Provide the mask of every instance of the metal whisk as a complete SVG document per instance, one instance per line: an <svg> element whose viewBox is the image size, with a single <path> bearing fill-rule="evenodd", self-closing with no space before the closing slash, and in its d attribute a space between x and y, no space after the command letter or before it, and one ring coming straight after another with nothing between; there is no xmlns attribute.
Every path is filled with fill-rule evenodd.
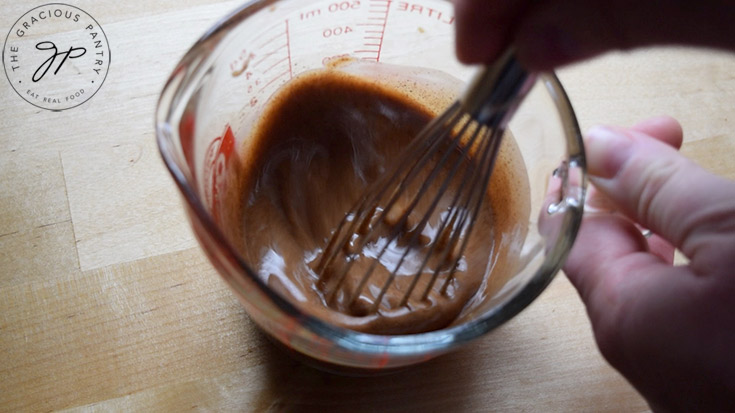
<svg viewBox="0 0 735 413"><path fill-rule="evenodd" d="M369 187L360 200L341 222L323 251L315 269L319 277L319 286L329 306L356 316L371 314L381 309L394 310L406 306L415 291L422 291L415 297L426 300L433 288L438 287L438 293L446 294L455 271L463 267L463 254L487 191L493 167L507 123L534 80L517 62L513 50L508 50L495 64L483 68L463 96L427 126L404 151L400 162ZM397 294L386 295L391 287L401 289ZM400 287L394 286L399 275L403 281ZM372 301L364 296L368 292L373 296Z"/></svg>

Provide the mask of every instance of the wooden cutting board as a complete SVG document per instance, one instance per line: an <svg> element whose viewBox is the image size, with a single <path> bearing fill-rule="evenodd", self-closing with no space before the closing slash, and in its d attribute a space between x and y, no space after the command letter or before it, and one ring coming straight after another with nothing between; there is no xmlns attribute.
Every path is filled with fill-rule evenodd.
<svg viewBox="0 0 735 413"><path fill-rule="evenodd" d="M161 162L154 139L153 114L159 92L178 59L205 30L240 2L206 0L101 2L86 0L72 3L92 15L106 31L112 58L105 84L88 103L59 113L41 109L24 102L5 79L0 78L0 335L0 411L44 411L65 409L91 411L209 410L274 411L286 410L607 411L647 411L645 401L602 359L594 343L584 309L575 291L562 274L527 311L469 348L393 375L367 378L345 378L309 369L272 346L256 329L200 251L188 227L176 189ZM716 173L735 179L733 112L735 105L735 57L721 53L675 49L655 49L609 55L559 71L584 129L598 123L629 125L649 115L670 114L681 120L687 137L682 152ZM0 33L7 33L19 17L42 2L1 0Z"/></svg>

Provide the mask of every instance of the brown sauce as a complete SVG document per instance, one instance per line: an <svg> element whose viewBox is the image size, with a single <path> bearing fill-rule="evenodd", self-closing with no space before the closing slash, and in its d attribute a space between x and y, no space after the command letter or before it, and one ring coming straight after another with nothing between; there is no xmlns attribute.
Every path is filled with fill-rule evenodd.
<svg viewBox="0 0 735 413"><path fill-rule="evenodd" d="M373 334L407 334L439 329L450 325L474 306L478 297L487 297L500 288L514 268L518 242L524 235L528 217L527 178L519 163L519 154L512 137L507 137L495 168L490 189L476 221L459 268L441 292L442 279L424 300L418 292L404 305L399 305L404 292L412 280L411 276L396 277L394 284L386 293L378 312L368 312L389 272L382 268L374 273L359 297L349 298L370 260L364 257L353 266L332 300L314 268L338 224L360 198L366 187L396 162L403 162L401 151L439 111L436 98L429 105L415 98L435 94L415 82L399 83L410 87L387 87L366 79L331 68L302 75L281 89L267 105L256 128L242 149L243 166L238 172L236 197L230 200L225 224L243 256L265 282L304 311L339 326ZM426 285L433 270L423 272L417 290ZM450 184L449 193L459 189L462 181Z"/></svg>

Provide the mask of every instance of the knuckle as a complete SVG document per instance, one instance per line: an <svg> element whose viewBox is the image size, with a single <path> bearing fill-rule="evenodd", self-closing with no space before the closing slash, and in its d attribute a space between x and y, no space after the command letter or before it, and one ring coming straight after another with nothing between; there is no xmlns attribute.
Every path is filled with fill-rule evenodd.
<svg viewBox="0 0 735 413"><path fill-rule="evenodd" d="M679 170L675 164L667 161L656 162L645 165L638 177L634 178L638 184L634 192L634 199L638 199L635 212L639 222L647 226L654 228L660 228L667 220L666 216L672 202L672 197L681 194L676 185Z"/></svg>

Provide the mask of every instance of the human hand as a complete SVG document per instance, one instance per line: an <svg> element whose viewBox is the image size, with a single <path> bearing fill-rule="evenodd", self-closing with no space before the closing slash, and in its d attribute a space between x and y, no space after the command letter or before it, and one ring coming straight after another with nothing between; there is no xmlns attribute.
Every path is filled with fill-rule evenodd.
<svg viewBox="0 0 735 413"><path fill-rule="evenodd" d="M454 0L457 29L457 53L460 60L469 63L492 62L512 41L516 46L518 59L530 69L544 70L592 56L608 50L658 44L683 44L735 49L735 2L731 0L676 1L648 0L633 1L627 0Z"/></svg>
<svg viewBox="0 0 735 413"><path fill-rule="evenodd" d="M732 409L735 404L735 212L735 183L708 173L676 152L682 141L682 129L674 119L664 117L651 119L631 128L594 128L586 138L587 157L593 188L588 202L593 212L586 212L578 237L564 268L586 305L598 345L605 358L627 378L656 409L691 411L718 411ZM672 266L674 245L690 260L688 265ZM655 234L647 238L642 235L640 225Z"/></svg>
<svg viewBox="0 0 735 413"><path fill-rule="evenodd" d="M594 212L586 213L576 242L564 268L585 303L601 353L645 396L654 409L693 411L732 410L735 405L735 247L735 183L710 174L676 153L683 139L680 125L671 118L655 118L631 128L592 129L586 141L588 165L592 183L588 204ZM490 62L513 42L519 60L530 70L546 70L609 50L657 44L683 44L735 49L735 2L728 0L682 1L570 0L455 0L458 58L467 63ZM688 257L689 265L672 266L674 245ZM651 229L651 237L643 237L641 227Z"/></svg>

